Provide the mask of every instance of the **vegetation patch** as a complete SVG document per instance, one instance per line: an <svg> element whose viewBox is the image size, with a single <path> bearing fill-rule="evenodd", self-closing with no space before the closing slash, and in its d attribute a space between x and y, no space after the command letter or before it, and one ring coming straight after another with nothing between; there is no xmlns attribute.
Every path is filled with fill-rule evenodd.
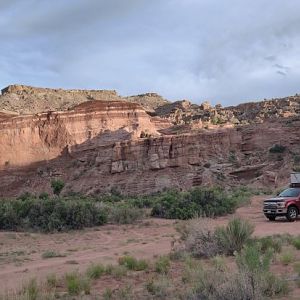
<svg viewBox="0 0 300 300"><path fill-rule="evenodd" d="M119 263L121 266L125 266L128 270L139 271L145 270L148 269L149 266L147 261L142 259L140 260L137 259L131 256L124 256L119 258Z"/></svg>
<svg viewBox="0 0 300 300"><path fill-rule="evenodd" d="M47 199L41 199L30 196L22 197L23 198L4 200L0 201L0 229L5 230L24 230L28 229L41 231L45 232L62 231L74 229L81 229L85 227L89 227L101 225L107 222L107 213L105 209L92 200L84 199L55 198Z"/></svg>
<svg viewBox="0 0 300 300"><path fill-rule="evenodd" d="M42 258L46 259L60 257L65 257L66 255L67 254L62 254L52 250L49 250L47 251L42 254Z"/></svg>
<svg viewBox="0 0 300 300"><path fill-rule="evenodd" d="M155 199L152 210L152 216L170 219L190 219L196 216L205 216L209 217L226 215L234 212L236 208L248 202L251 195L250 191L246 189L237 189L227 192L220 188L195 188L188 192L169 191L161 194Z"/></svg>
<svg viewBox="0 0 300 300"><path fill-rule="evenodd" d="M270 153L284 153L286 149L286 147L282 145L278 144L276 144L272 146L269 150Z"/></svg>

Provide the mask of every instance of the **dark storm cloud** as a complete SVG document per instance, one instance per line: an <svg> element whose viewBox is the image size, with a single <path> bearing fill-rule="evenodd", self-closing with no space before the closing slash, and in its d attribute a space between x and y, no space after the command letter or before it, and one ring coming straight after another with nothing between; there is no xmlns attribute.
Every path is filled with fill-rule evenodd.
<svg viewBox="0 0 300 300"><path fill-rule="evenodd" d="M298 50L300 46L300 18L298 13L300 6L299 0L230 0L226 1L212 0L155 0L151 1L141 0L63 0L59 1L33 0L0 1L0 82L2 86L15 82L33 85L72 88L114 88L124 95L155 91L170 99L189 98L197 102L207 99L228 105L244 101L293 94L299 91L300 54Z"/></svg>

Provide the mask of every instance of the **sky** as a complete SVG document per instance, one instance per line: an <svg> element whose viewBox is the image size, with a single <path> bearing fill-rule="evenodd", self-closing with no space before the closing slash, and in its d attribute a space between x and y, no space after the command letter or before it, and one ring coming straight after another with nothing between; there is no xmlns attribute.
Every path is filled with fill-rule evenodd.
<svg viewBox="0 0 300 300"><path fill-rule="evenodd" d="M293 95L300 92L300 0L139 0L0 0L0 88L12 84L21 84L44 87L90 89L114 89L124 96L152 92L156 92L170 100L188 99L195 103L200 103L208 99L212 104L220 103L226 106L244 102Z"/></svg>

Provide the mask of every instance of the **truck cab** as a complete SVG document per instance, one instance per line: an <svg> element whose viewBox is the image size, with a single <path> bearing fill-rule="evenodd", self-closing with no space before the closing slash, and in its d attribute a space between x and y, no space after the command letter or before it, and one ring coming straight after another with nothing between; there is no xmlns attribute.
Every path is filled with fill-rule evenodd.
<svg viewBox="0 0 300 300"><path fill-rule="evenodd" d="M271 221L275 220L277 216L284 216L291 222L296 220L298 215L300 211L300 186L297 184L292 184L291 182L290 188L286 189L276 196L276 197L268 199L264 201L263 211L265 216Z"/></svg>

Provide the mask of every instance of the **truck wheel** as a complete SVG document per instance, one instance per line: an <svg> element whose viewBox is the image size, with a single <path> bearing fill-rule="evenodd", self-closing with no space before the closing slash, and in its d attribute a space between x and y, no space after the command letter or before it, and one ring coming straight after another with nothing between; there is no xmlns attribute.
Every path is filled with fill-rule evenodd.
<svg viewBox="0 0 300 300"><path fill-rule="evenodd" d="M276 217L277 216L268 216L267 218L271 221L275 221Z"/></svg>
<svg viewBox="0 0 300 300"><path fill-rule="evenodd" d="M294 206L290 206L289 208L288 206L287 215L288 216L286 216L288 220L288 221L292 222L296 220L297 219L298 211L296 207Z"/></svg>

